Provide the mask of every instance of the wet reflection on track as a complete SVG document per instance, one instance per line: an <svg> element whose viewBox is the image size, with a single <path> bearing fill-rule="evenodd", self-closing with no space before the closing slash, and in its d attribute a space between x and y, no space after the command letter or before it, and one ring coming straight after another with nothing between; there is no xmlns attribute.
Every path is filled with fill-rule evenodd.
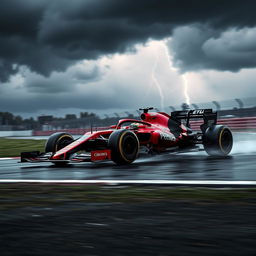
<svg viewBox="0 0 256 256"><path fill-rule="evenodd" d="M118 166L110 161L97 163L86 163L72 164L65 167L57 167L48 163L17 163L17 160L0 160L0 179L109 179L132 180L185 180L256 180L256 134L251 135L243 134L235 135L235 144L231 156L225 157L208 157L205 152L191 153L172 155L160 155L152 157L140 158L130 165L124 166Z"/></svg>
<svg viewBox="0 0 256 256"><path fill-rule="evenodd" d="M139 159L129 166L118 166L111 162L71 164L66 167L57 167L51 164L46 163L34 164L26 163L22 164L17 162L17 160L6 160L0 161L0 179L130 179L165 179L172 180L183 179L196 180L200 179L209 180L256 180L256 159L255 155L234 155L224 158L207 157L203 152L199 154L165 155Z"/></svg>

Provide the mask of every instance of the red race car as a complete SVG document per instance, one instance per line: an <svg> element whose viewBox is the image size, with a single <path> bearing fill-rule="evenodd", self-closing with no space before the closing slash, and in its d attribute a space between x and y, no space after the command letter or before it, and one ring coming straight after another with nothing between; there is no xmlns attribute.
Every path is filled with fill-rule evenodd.
<svg viewBox="0 0 256 256"><path fill-rule="evenodd" d="M90 161L111 160L118 164L130 164L137 158L141 150L148 153L176 152L197 151L204 150L210 155L225 156L229 154L233 145L233 139L231 131L227 126L217 125L217 113L212 111L212 109L201 109L182 111L176 111L169 114L162 112L148 112L154 108L143 108L140 120L130 119L122 119L115 125L106 130L88 132L76 140L69 133L61 132L52 134L47 141L45 147L45 153L41 153L37 151L31 152L21 152L21 162L37 162L46 161L61 165L73 162L83 162ZM190 121L196 119L203 119L203 123L200 127L201 131L193 131L190 127Z"/></svg>

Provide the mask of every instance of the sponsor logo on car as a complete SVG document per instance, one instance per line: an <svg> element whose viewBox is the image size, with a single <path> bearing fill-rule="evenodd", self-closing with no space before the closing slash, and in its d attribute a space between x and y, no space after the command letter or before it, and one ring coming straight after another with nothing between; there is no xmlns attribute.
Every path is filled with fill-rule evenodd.
<svg viewBox="0 0 256 256"><path fill-rule="evenodd" d="M94 156L97 157L104 156L108 156L108 153L107 152L104 152L100 153L94 153Z"/></svg>
<svg viewBox="0 0 256 256"><path fill-rule="evenodd" d="M101 150L91 151L91 160L94 161L98 161L102 160L111 159L111 150L107 149L105 150Z"/></svg>
<svg viewBox="0 0 256 256"><path fill-rule="evenodd" d="M175 141L176 139L174 135L166 133L161 132L160 134L160 138L163 140L171 141Z"/></svg>
<svg viewBox="0 0 256 256"><path fill-rule="evenodd" d="M191 113L196 115L199 114L204 114L204 110L195 110Z"/></svg>

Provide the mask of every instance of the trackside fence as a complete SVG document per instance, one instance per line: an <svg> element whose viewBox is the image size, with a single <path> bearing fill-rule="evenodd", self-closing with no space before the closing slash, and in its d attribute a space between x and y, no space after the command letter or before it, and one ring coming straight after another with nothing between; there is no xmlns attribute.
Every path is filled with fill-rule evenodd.
<svg viewBox="0 0 256 256"><path fill-rule="evenodd" d="M251 117L249 118L234 118L220 119L218 120L218 124L226 125L229 126L230 129L234 131L240 131L247 130L256 131L256 117ZM200 130L200 125L202 124L202 120L198 121L192 121L191 124L191 128L194 130Z"/></svg>

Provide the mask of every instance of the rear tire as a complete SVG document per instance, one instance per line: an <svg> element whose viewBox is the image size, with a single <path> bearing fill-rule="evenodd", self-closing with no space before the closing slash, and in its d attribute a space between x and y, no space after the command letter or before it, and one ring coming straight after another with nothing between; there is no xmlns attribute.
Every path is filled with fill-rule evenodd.
<svg viewBox="0 0 256 256"><path fill-rule="evenodd" d="M119 130L117 130L112 133L109 138L108 143L108 147L111 151L111 160L120 165L132 163L137 157L139 150L139 142L138 138L135 133L129 130L123 129Z"/></svg>
<svg viewBox="0 0 256 256"><path fill-rule="evenodd" d="M208 127L205 132L203 136L203 142L204 148L208 155L215 156L226 156L231 152L233 144L233 137L231 132L229 128L225 126L221 125L213 125L209 127Z"/></svg>
<svg viewBox="0 0 256 256"><path fill-rule="evenodd" d="M45 152L50 152L54 153L65 147L74 141L74 139L71 134L63 132L59 132L51 135L48 139L45 145ZM62 161L64 162L59 161L61 162L52 162L56 165L64 165L68 163L64 161Z"/></svg>

